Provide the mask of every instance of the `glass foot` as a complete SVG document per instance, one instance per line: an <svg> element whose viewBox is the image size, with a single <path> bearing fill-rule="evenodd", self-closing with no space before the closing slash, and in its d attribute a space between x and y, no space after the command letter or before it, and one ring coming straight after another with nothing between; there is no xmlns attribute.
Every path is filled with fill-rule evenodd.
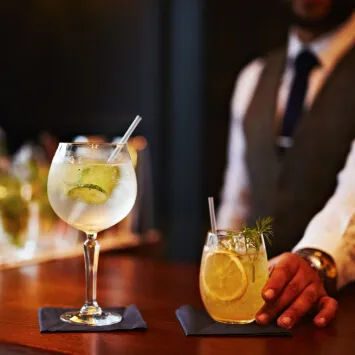
<svg viewBox="0 0 355 355"><path fill-rule="evenodd" d="M224 319L220 318L212 317L215 321L219 323L230 324L247 324L251 323L255 321L255 318L242 320Z"/></svg>
<svg viewBox="0 0 355 355"><path fill-rule="evenodd" d="M111 312L103 312L100 314L86 315L79 312L81 311L71 311L65 313L60 316L60 319L65 322L78 325L101 326L105 326L115 324L121 322L123 317L120 314Z"/></svg>

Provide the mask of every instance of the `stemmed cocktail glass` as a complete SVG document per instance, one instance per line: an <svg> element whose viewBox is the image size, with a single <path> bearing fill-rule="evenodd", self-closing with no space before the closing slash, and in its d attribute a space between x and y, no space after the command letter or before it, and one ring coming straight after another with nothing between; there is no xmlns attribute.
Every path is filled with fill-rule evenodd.
<svg viewBox="0 0 355 355"><path fill-rule="evenodd" d="M48 179L48 192L49 200L53 209L59 217L72 226L86 233L86 239L84 246L86 277L86 302L80 310L68 312L61 315L61 320L71 323L100 326L113 324L122 321L122 315L111 312L104 312L99 306L96 300L96 279L100 245L97 240L97 233L110 227L122 220L131 210L135 202L137 191L136 175L126 144L92 143L60 143L52 162Z"/></svg>

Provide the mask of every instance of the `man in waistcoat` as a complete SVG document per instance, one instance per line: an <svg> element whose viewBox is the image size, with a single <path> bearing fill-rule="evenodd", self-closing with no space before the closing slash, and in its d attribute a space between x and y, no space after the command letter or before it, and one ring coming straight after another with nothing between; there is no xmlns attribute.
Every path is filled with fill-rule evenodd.
<svg viewBox="0 0 355 355"><path fill-rule="evenodd" d="M253 224L258 217L272 216L274 220L274 240L268 251L272 272L262 294L266 303L256 316L258 323L266 324L276 318L281 327L292 328L309 310L318 309L313 323L320 327L326 326L335 315L338 303L329 295L355 279L355 17L353 0L289 0L288 4L292 14L292 24L289 35L288 45L250 63L239 75L232 100L232 117L229 144L229 153L221 204L218 214L219 228L238 228L244 221Z"/></svg>

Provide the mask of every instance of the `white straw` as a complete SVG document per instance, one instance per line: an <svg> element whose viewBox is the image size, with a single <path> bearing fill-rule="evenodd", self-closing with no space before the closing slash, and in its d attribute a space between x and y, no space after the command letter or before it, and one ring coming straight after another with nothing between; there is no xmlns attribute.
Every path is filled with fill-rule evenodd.
<svg viewBox="0 0 355 355"><path fill-rule="evenodd" d="M132 123L129 127L124 135L121 140L120 139L120 145L117 146L111 154L108 159L108 162L110 162L115 159L115 158L120 152L122 148L122 146L121 144L126 144L131 135L139 123L142 119L142 117L138 115L137 115Z"/></svg>
<svg viewBox="0 0 355 355"><path fill-rule="evenodd" d="M211 229L212 233L217 234L217 229L215 213L214 202L214 198L212 197L208 197L209 210L211 225Z"/></svg>
<svg viewBox="0 0 355 355"><path fill-rule="evenodd" d="M142 117L138 115L137 115L132 123L122 138L120 142L120 144L124 144L127 143L128 140L135 129L139 123L142 119Z"/></svg>

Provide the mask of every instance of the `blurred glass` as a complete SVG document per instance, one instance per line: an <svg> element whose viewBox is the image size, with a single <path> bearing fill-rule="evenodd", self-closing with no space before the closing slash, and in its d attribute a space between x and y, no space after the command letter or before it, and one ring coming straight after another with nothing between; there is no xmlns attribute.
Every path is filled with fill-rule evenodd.
<svg viewBox="0 0 355 355"><path fill-rule="evenodd" d="M33 144L24 144L10 161L9 157L1 157L8 161L8 165L2 164L0 168L0 264L12 265L44 255L48 255L48 251L53 254L59 249L65 247L69 248L75 246L79 235L59 222L49 203L47 195L47 181L49 169L49 164L44 151L41 147ZM69 233L70 238L66 238Z"/></svg>

